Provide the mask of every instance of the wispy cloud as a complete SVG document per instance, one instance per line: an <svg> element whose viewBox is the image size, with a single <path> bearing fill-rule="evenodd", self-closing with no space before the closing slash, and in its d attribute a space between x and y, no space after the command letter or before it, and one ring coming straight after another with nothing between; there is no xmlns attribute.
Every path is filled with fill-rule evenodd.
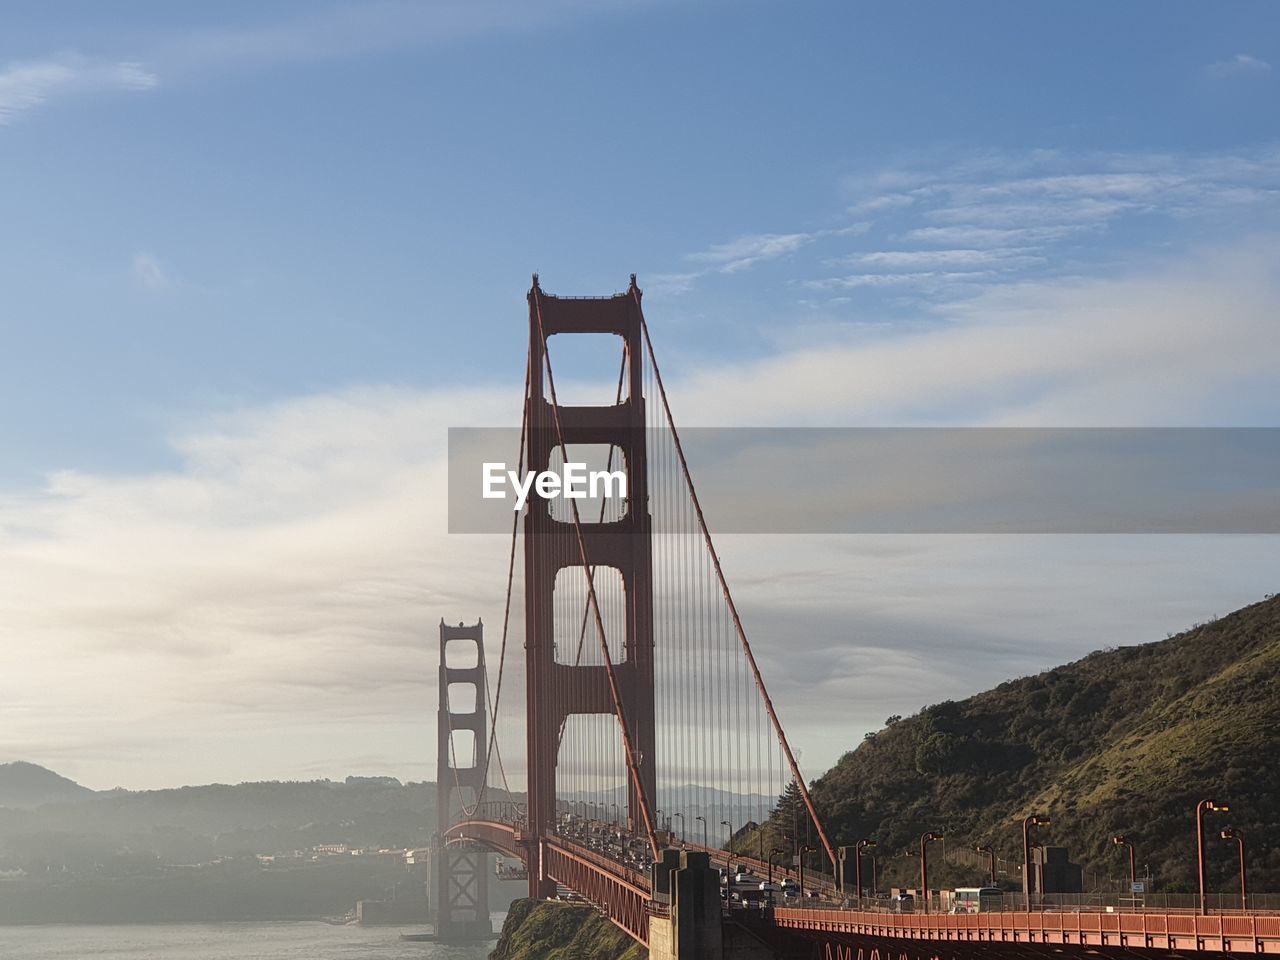
<svg viewBox="0 0 1280 960"><path fill-rule="evenodd" d="M958 268L986 267L996 265L1003 267L1023 266L1043 262L1043 258L1027 256L1018 249L993 248L987 249L961 248L957 249L914 250L888 250L856 254L846 258L842 262L847 265L887 269Z"/></svg>
<svg viewBox="0 0 1280 960"><path fill-rule="evenodd" d="M713 245L707 250L687 255L685 259L689 262L707 264L706 268L691 272L668 274L655 274L661 286L666 286L665 281L672 281L672 287L664 292L685 293L692 289L697 279L711 272L727 274L739 273L759 263L785 258L821 239L862 236L869 232L874 223L863 220L836 227L787 234L767 233L744 235L727 242Z"/></svg>
<svg viewBox="0 0 1280 960"><path fill-rule="evenodd" d="M1257 75L1271 72L1272 67L1270 63L1258 57L1245 53L1237 53L1231 58L1210 64L1205 70L1212 76L1221 77L1244 75Z"/></svg>
<svg viewBox="0 0 1280 960"><path fill-rule="evenodd" d="M166 289L171 285L171 280L158 259L148 253L139 252L135 255L132 262L131 272L136 282L146 289L155 292Z"/></svg>
<svg viewBox="0 0 1280 960"><path fill-rule="evenodd" d="M644 291L647 295L658 296L678 296L686 293L693 289L698 278L704 274L700 271L677 273L657 273L649 274L644 277Z"/></svg>
<svg viewBox="0 0 1280 960"><path fill-rule="evenodd" d="M1117 225L1140 218L1175 220L1245 215L1255 219L1280 208L1280 149L1268 147L1231 154L1187 156L1160 154L1070 154L1060 151L988 152L930 167L926 165L848 177L845 181L854 212L877 211L877 221L859 250L821 259L821 264L860 268L860 273L804 280L799 286L820 291L911 287L917 295L970 297L983 286L1075 269L1108 248L1107 234Z"/></svg>
<svg viewBox="0 0 1280 960"><path fill-rule="evenodd" d="M48 59L11 62L0 73L0 125L10 124L24 114L41 106L54 98L76 94L109 91L143 91L157 86L158 78L139 63L127 61L111 62L97 61L77 55L70 54Z"/></svg>
<svg viewBox="0 0 1280 960"><path fill-rule="evenodd" d="M801 286L813 290L823 290L915 286L937 287L942 284L951 284L988 279L996 275L994 271L920 271L881 273L861 273L840 277L801 281Z"/></svg>
<svg viewBox="0 0 1280 960"><path fill-rule="evenodd" d="M620 3L592 4L571 0L492 0L480 4L471 0L435 0L429 4L409 0L350 1L302 4L300 13L283 17L264 16L243 26L197 24L161 37L154 48L157 61L174 71L224 70L281 63L310 63L341 60L458 43L480 36L542 29L569 20L606 16L633 6L658 4L670 0L624 0Z"/></svg>
<svg viewBox="0 0 1280 960"><path fill-rule="evenodd" d="M725 273L734 273L758 263L783 257L793 253L814 240L814 233L793 233L785 234L765 233L741 236L725 243L717 244L702 252L689 255L688 259L693 262L706 263Z"/></svg>

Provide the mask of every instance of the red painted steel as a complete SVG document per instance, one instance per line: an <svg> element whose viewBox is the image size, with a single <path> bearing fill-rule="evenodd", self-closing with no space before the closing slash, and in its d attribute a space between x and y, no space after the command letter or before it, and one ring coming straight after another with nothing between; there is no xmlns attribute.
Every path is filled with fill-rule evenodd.
<svg viewBox="0 0 1280 960"><path fill-rule="evenodd" d="M526 415L528 470L548 470L553 451L565 443L608 444L622 448L628 481L628 508L624 517L612 522L570 524L553 519L545 501L531 501L525 515L526 676L528 721L528 831L535 844L554 836L551 827L556 815L555 780L562 726L571 714L612 713L626 717L623 732L631 781L628 808L630 821L653 835L649 801L656 789L656 767L650 523L648 511L647 456L638 303L628 294L596 300L553 297L541 292L536 280L530 292L529 393ZM562 664L555 661L553 597L557 571L575 565L616 567L623 579L627 608L623 661L607 667ZM555 334L605 333L621 336L628 359L628 389L621 403L606 407L560 406L543 390L547 338ZM545 897L554 891L540 860L529 869L531 897Z"/></svg>
<svg viewBox="0 0 1280 960"><path fill-rule="evenodd" d="M773 925L810 937L825 935L843 937L845 943L899 943L893 950L911 951L902 941L928 941L928 957L965 956L969 951L949 949L951 945L982 944L987 952L1007 955L1020 946L1060 947L1069 945L1085 948L1085 952L1105 954L1138 950L1158 952L1224 952L1248 954L1280 954L1280 916L1266 915L1213 916L1135 912L1028 913L996 912L984 914L900 914L782 907L774 910Z"/></svg>
<svg viewBox="0 0 1280 960"><path fill-rule="evenodd" d="M963 960L978 955L1001 957L1059 955L1065 945L1095 954L1217 952L1248 954L1280 954L1280 914L1201 915L1146 912L997 912L974 914L927 914L779 907L750 926L825 944L832 951L856 950L867 960L875 952L885 960L906 957L910 960ZM544 840L538 849L513 824L473 819L451 826L446 839L470 839L513 858L541 857L550 876L601 909L610 920L636 940L647 945L649 917L665 913L650 897L649 878L608 858L557 837ZM828 955L845 957L856 955L837 951Z"/></svg>
<svg viewBox="0 0 1280 960"><path fill-rule="evenodd" d="M506 856L524 860L532 873L531 860L537 860L550 880L571 889L598 908L617 926L643 945L648 946L651 888L646 876L570 842L554 837L536 841L521 834L514 825L497 821L467 820L454 825L446 833L446 842L465 839L481 844Z"/></svg>

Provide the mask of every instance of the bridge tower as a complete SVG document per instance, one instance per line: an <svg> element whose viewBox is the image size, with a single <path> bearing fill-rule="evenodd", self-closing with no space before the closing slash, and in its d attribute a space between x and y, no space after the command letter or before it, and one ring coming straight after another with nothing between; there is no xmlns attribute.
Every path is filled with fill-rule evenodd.
<svg viewBox="0 0 1280 960"><path fill-rule="evenodd" d="M474 805L478 801L486 779L485 757L487 726L483 624L449 626L440 621L440 649L437 763L437 835L440 843L434 863L433 890L436 941L457 942L492 939L488 897L489 857L481 846L467 842L444 845L443 837L454 820L455 807L460 804ZM474 711L452 711L451 690L469 687L474 691ZM459 767L461 748L469 747L470 763ZM468 744L459 742L458 735L469 733L475 738Z"/></svg>
<svg viewBox="0 0 1280 960"><path fill-rule="evenodd" d="M530 392L526 414L529 471L549 470L562 440L572 453L572 445L608 445L621 452L627 483L626 507L617 518L581 517L582 545L571 518L554 516L550 501L531 495L524 519L526 646L529 888L534 899L555 894L542 861L542 842L556 816L556 774L562 730L571 715L616 713L605 665L557 662L553 600L558 572L582 566L583 547L598 585L605 572L621 581L625 605L621 655L613 665L645 797L655 797L655 719L651 549L640 292L633 277L626 293L604 298L561 298L542 293L535 275L530 295ZM608 333L621 339L622 369L598 370L599 380L619 377L621 401L603 406L554 405L547 365L547 343L550 337ZM643 831L639 794L629 781L627 815L632 831ZM587 643L600 644L594 629L588 629Z"/></svg>

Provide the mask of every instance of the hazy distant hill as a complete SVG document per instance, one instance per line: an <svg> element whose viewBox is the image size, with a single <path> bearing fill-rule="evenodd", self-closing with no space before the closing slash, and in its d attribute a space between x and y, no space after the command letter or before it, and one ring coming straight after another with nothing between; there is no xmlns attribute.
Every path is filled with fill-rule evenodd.
<svg viewBox="0 0 1280 960"><path fill-rule="evenodd" d="M1230 889L1235 846L1215 838L1228 823L1245 831L1253 889L1280 890L1280 597L1274 597L1160 642L1103 651L1036 676L1010 681L963 701L941 703L889 724L849 753L813 785L813 795L838 843L849 844L866 835L878 839L882 873L903 880L918 875L918 863L900 854L916 847L923 830L944 830L951 850L990 842L1001 857L1021 862L1020 818L1030 813L1050 814L1054 824L1041 833L1045 843L1068 846L1074 859L1103 877L1126 870L1110 837L1122 832L1135 841L1139 865L1149 864L1158 889L1194 889L1196 862L1194 807L1204 797L1231 803L1232 813L1213 818L1210 852L1221 890ZM951 880L980 878L952 868Z"/></svg>
<svg viewBox="0 0 1280 960"><path fill-rule="evenodd" d="M93 791L45 768L35 764L20 761L0 764L0 807L34 807L42 804L76 800L93 795Z"/></svg>
<svg viewBox="0 0 1280 960"><path fill-rule="evenodd" d="M356 779L349 783L327 781L246 783L237 785L212 785L149 791L117 790L95 793L76 786L68 799L36 806L0 808L0 868L79 869L88 864L109 864L127 860L156 858L167 863L197 863L217 857L304 849L319 844L389 847L425 845L434 830L434 785Z"/></svg>

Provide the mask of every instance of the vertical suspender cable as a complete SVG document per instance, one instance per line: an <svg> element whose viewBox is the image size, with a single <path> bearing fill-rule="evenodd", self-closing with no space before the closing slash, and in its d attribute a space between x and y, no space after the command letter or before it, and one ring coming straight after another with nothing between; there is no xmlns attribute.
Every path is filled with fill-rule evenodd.
<svg viewBox="0 0 1280 960"><path fill-rule="evenodd" d="M806 784L769 696L725 578L697 495L673 418L648 329L641 312L640 321L667 420L671 430L675 449L703 539L742 648L792 774L798 786L805 806L825 851L833 867L836 862L835 851L820 820ZM638 296L633 292L637 310L641 310Z"/></svg>

